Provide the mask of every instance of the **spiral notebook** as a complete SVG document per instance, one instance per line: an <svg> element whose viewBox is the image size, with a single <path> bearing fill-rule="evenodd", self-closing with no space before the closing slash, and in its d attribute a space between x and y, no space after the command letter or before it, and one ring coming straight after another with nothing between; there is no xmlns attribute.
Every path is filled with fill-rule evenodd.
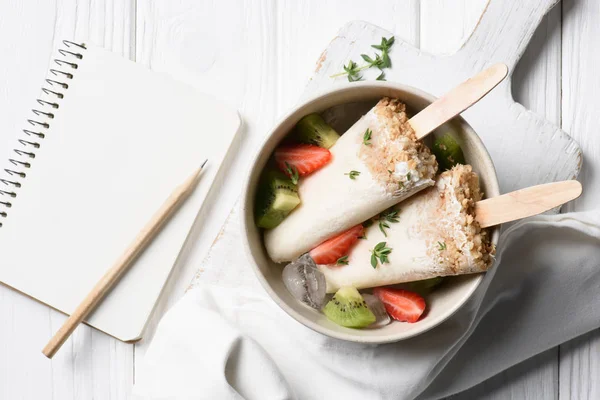
<svg viewBox="0 0 600 400"><path fill-rule="evenodd" d="M0 282L67 314L71 313L105 272L125 250L139 231L178 185L205 160L209 160L197 188L118 284L87 320L88 324L123 341L132 341L139 338L217 173L240 126L240 119L235 111L192 88L100 48L64 41L56 53L42 91L22 131L14 142L14 149L6 149L7 157L0 162Z"/></svg>

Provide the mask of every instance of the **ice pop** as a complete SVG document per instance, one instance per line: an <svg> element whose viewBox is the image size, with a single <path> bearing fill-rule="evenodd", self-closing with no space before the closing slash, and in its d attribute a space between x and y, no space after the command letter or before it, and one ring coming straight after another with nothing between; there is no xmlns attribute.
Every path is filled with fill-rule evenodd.
<svg viewBox="0 0 600 400"><path fill-rule="evenodd" d="M394 210L398 211L394 218L397 222L385 222L389 228L384 227L380 228L377 220L365 231L366 239L358 242L347 257L348 265L319 265L327 280L327 292L334 292L339 288L345 286L353 286L359 289L427 279L433 277L473 273L486 271L491 264L494 252L488 232L481 229L474 217L475 203L481 199L481 195L478 176L472 170L471 166L458 165L439 176L434 187L427 190L398 205ZM384 248L392 250L386 252L387 262L383 262L373 251L381 242L385 242Z"/></svg>
<svg viewBox="0 0 600 400"><path fill-rule="evenodd" d="M301 204L275 228L265 232L265 245L270 258L277 262L290 261L307 252L325 240L366 220L435 183L434 179L437 169L437 163L429 148L417 140L408 120L405 105L396 99L383 98L330 148L332 159L326 166L301 180L298 188Z"/></svg>

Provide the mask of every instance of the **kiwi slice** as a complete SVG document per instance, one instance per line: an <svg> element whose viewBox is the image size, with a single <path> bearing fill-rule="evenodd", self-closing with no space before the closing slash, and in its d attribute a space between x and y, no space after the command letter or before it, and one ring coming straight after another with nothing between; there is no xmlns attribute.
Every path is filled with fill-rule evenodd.
<svg viewBox="0 0 600 400"><path fill-rule="evenodd" d="M461 148L457 141L448 133L436 139L433 145L432 151L435 155L441 171L448 170L458 164L466 164L465 158Z"/></svg>
<svg viewBox="0 0 600 400"><path fill-rule="evenodd" d="M332 321L341 326L352 328L363 328L375 322L376 318L372 311L368 307L363 298L356 288L352 287L342 287L336 292L331 301L326 304L323 310L324 314Z"/></svg>
<svg viewBox="0 0 600 400"><path fill-rule="evenodd" d="M271 229L279 225L292 210L301 203L297 186L285 175L279 171L269 170L264 173L256 195L255 210L255 222L257 226L262 228Z"/></svg>
<svg viewBox="0 0 600 400"><path fill-rule="evenodd" d="M327 124L319 114L313 113L302 118L297 124L295 128L295 135L297 140L303 143L311 144L328 149L333 146L340 136L331 126Z"/></svg>

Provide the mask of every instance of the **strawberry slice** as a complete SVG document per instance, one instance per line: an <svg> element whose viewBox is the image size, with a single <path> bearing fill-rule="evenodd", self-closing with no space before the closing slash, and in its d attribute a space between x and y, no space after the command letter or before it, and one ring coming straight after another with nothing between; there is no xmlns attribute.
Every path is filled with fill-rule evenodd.
<svg viewBox="0 0 600 400"><path fill-rule="evenodd" d="M342 233L337 236L327 240L310 251L309 254L316 264L334 264L343 256L347 255L351 248L364 233L364 228L361 223Z"/></svg>
<svg viewBox="0 0 600 400"><path fill-rule="evenodd" d="M330 151L324 148L308 144L295 144L293 145L285 145L275 150L275 159L280 170L290 176L288 165L296 170L301 177L321 168L331 160L331 155Z"/></svg>
<svg viewBox="0 0 600 400"><path fill-rule="evenodd" d="M425 299L418 294L405 290L399 289L395 289L384 287L373 288L373 294L379 298L384 304L386 310L391 317L399 321L404 321L412 323L417 322L423 313L426 307Z"/></svg>

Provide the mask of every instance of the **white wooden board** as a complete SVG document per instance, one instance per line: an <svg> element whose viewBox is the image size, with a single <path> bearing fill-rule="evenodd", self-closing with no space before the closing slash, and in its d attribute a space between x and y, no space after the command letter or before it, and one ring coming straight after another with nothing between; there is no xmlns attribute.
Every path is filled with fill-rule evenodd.
<svg viewBox="0 0 600 400"><path fill-rule="evenodd" d="M398 39L391 52L392 68L386 71L386 79L416 87L438 96L495 62L504 62L510 67L509 77L481 101L463 114L482 139L493 159L497 171L502 193L537 184L576 178L581 168L582 156L580 147L570 136L551 122L527 109L513 100L511 89L512 75L516 65L542 18L558 0L542 0L526 2L518 0L491 0L475 31L460 50L450 56L438 56L426 53ZM366 22L356 21L345 25L323 53L317 65L315 73L307 87L303 97L307 97L338 84L344 77L333 80L330 76L344 70L342 66L351 60L361 64L361 53L373 54L370 45L379 43L382 36L391 37L392 33ZM378 71L370 71L363 76L372 79L377 76Z"/></svg>

